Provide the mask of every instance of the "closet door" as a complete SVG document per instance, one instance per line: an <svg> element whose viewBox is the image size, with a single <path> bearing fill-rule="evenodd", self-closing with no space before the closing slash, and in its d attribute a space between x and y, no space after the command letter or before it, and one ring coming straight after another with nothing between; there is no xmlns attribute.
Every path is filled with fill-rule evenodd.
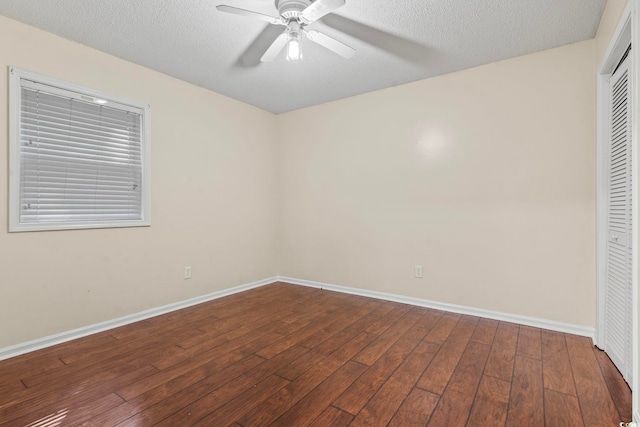
<svg viewBox="0 0 640 427"><path fill-rule="evenodd" d="M630 94L629 60L625 59L610 79L611 107L608 170L608 231L606 265L605 348L606 352L628 382L631 382L632 354L632 251L631 226L632 222L631 199L631 116Z"/></svg>

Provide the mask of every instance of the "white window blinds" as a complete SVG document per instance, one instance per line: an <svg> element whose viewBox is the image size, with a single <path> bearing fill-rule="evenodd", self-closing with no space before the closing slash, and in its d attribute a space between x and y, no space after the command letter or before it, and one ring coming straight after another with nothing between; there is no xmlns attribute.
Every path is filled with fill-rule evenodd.
<svg viewBox="0 0 640 427"><path fill-rule="evenodd" d="M143 126L144 110L27 79L20 78L19 137L18 147L14 147L19 153L19 183L16 212L18 217L17 232L22 225L29 229L47 229L46 224L57 224L57 228L83 228L140 225L145 221Z"/></svg>

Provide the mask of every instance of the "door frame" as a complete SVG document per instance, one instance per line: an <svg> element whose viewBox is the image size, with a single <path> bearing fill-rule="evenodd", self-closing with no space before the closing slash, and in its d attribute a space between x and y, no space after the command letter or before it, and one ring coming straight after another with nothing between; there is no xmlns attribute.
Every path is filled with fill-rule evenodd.
<svg viewBox="0 0 640 427"><path fill-rule="evenodd" d="M606 50L597 75L597 316L594 343L600 348L604 348L605 332L604 326L606 278L606 246L608 237L607 220L608 141L610 128L610 112L609 99L610 93L609 78L630 43L634 46L630 52L630 80L631 86L630 97L632 116L632 137L631 141L632 153L632 209L634 217L631 233L633 255L632 262L632 368L633 372L630 386L633 391L633 420L640 423L640 376L639 355L640 351L639 326L640 301L638 297L638 262L640 251L638 227L640 216L638 197L638 166L640 166L640 155L638 147L640 95L638 90L640 83L640 73L638 73L638 58L634 51L640 50L640 28L638 28L638 12L640 8L640 0L629 0Z"/></svg>

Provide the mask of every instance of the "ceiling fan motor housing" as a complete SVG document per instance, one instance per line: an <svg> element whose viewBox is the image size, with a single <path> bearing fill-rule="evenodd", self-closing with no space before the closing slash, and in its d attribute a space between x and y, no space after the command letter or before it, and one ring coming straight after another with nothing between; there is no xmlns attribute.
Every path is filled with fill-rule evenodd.
<svg viewBox="0 0 640 427"><path fill-rule="evenodd" d="M281 16L286 19L291 20L296 20L301 15L302 11L308 7L312 2L311 0L277 0L277 8Z"/></svg>

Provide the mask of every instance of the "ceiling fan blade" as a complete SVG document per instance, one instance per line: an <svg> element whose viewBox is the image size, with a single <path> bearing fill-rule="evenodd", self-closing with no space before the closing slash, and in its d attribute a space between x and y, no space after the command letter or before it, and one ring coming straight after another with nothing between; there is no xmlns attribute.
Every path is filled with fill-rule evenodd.
<svg viewBox="0 0 640 427"><path fill-rule="evenodd" d="M316 0L303 11L301 15L302 20L307 24L311 23L317 20L341 7L346 4L346 0Z"/></svg>
<svg viewBox="0 0 640 427"><path fill-rule="evenodd" d="M275 60L278 55L286 45L288 41L288 35L286 31L285 31L274 41L261 58L261 62L271 62Z"/></svg>
<svg viewBox="0 0 640 427"><path fill-rule="evenodd" d="M264 29L253 41L240 56L235 65L242 68L252 68L258 66L261 62L261 58L276 39L281 35L283 30L281 26L271 25L267 25Z"/></svg>
<svg viewBox="0 0 640 427"><path fill-rule="evenodd" d="M275 17L256 12L249 10L234 7L226 5L219 5L215 7L219 11L244 16L256 18L269 23L277 25L287 25L280 17Z"/></svg>
<svg viewBox="0 0 640 427"><path fill-rule="evenodd" d="M321 23L332 28L392 54L410 61L418 63L423 63L431 58L434 54L433 50L419 43L397 36L345 17L333 14L324 18Z"/></svg>
<svg viewBox="0 0 640 427"><path fill-rule="evenodd" d="M354 49L339 41L321 32L314 30L304 31L308 39L322 46L347 59L349 59L353 57L355 53Z"/></svg>

